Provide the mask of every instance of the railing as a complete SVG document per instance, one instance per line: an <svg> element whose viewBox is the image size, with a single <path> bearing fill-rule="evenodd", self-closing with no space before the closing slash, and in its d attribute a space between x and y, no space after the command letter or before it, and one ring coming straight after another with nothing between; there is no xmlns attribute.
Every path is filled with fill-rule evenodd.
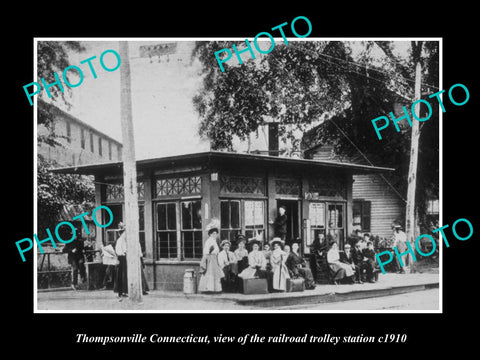
<svg viewBox="0 0 480 360"><path fill-rule="evenodd" d="M72 273L71 267L67 260L67 254L57 251L46 251L42 254L38 252L37 283L37 289L58 289L71 287ZM86 259L91 254L94 260L96 253L101 251L99 250L86 250L85 255Z"/></svg>

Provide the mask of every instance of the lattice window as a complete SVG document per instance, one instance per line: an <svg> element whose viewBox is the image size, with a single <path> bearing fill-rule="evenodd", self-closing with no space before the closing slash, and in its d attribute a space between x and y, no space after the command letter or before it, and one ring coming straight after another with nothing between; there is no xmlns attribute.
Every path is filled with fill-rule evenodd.
<svg viewBox="0 0 480 360"><path fill-rule="evenodd" d="M106 186L106 199L110 201L112 201L117 200L122 201L124 197L123 186L124 185L118 184L110 184Z"/></svg>
<svg viewBox="0 0 480 360"><path fill-rule="evenodd" d="M258 194L265 195L265 183L263 178L243 177L221 176L220 181L220 188L221 192L226 193L239 193Z"/></svg>
<svg viewBox="0 0 480 360"><path fill-rule="evenodd" d="M106 200L109 201L123 201L124 199L124 192L123 185L121 184L109 184L107 185L106 186ZM145 182L138 182L137 185L137 189L138 199L142 201L145 197Z"/></svg>
<svg viewBox="0 0 480 360"><path fill-rule="evenodd" d="M344 183L341 179L337 178L316 178L318 179L313 179L309 181L309 193L318 193L319 196L328 196L332 197L337 196L344 198L346 197L346 188Z"/></svg>
<svg viewBox="0 0 480 360"><path fill-rule="evenodd" d="M172 195L195 194L201 194L201 176L195 176L193 177L178 178L166 179L158 179L156 182L156 197Z"/></svg>
<svg viewBox="0 0 480 360"><path fill-rule="evenodd" d="M275 182L276 193L278 194L289 195L300 195L300 185L299 181L295 180L291 180L277 179Z"/></svg>

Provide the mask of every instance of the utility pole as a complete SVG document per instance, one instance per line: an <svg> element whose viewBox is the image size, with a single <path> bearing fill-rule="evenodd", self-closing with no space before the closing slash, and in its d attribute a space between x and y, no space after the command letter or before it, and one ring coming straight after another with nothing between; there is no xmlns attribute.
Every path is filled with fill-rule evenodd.
<svg viewBox="0 0 480 360"><path fill-rule="evenodd" d="M420 135L419 122L414 120L412 125L411 142L410 158L408 178L407 201L406 212L406 229L407 241L409 241L413 250L415 249L415 241L416 237L415 230L416 226L415 219L415 204L416 182L416 178L418 162L419 140ZM421 73L422 69L420 60L422 45L422 41L412 41L413 55L415 62L415 101L421 99ZM416 272L416 265L410 253L409 252L408 259L411 274Z"/></svg>
<svg viewBox="0 0 480 360"><path fill-rule="evenodd" d="M127 256L127 269L128 291L130 302L135 303L140 303L142 299L140 251L139 236L139 215L137 185L137 176L135 154L134 137L132 117L131 90L130 65L129 61L128 42L122 40L119 44L120 55L122 62L120 69L121 105L121 118L123 153L123 176L125 207L125 212L124 221L126 228Z"/></svg>

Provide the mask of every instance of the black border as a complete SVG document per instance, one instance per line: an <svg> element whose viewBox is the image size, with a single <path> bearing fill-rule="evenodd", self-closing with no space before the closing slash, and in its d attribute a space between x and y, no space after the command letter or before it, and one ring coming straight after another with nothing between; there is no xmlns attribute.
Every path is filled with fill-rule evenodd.
<svg viewBox="0 0 480 360"><path fill-rule="evenodd" d="M87 333L91 335L129 335L137 332L145 334L157 333L171 336L197 334L240 336L245 333L272 336L281 333L294 335L331 333L341 335L363 334L380 336L386 333L407 333L408 341L404 344L344 344L336 347L319 344L280 344L267 347L269 351L295 349L299 357L308 355L303 350L318 350L312 356L321 356L323 349L336 354L352 351L361 356L389 356L397 349L405 350L402 356L414 356L424 352L431 354L456 345L463 350L473 348L474 332L469 327L476 308L476 273L473 269L478 252L477 231L469 241L450 240L450 248L444 248L443 268L444 278L444 314L136 314L33 314L33 288L32 255L22 264L14 242L33 233L33 175L32 171L33 137L33 108L26 102L22 86L32 81L33 70L33 37L168 37L252 36L300 15L307 16L313 24L312 37L396 37L423 36L443 38L444 90L456 83L462 83L470 89L471 100L462 107L448 106L443 119L443 197L444 224L452 224L457 218L468 218L476 230L479 216L471 209L476 199L476 153L474 149L477 117L473 113L478 86L472 78L478 71L474 64L476 48L474 22L468 18L476 10L449 4L448 10L438 3L424 10L406 3L375 7L362 3L354 5L341 4L336 10L320 4L294 9L277 3L262 13L256 8L239 3L233 6L202 4L198 10L185 3L182 12L158 5L115 5L103 11L96 5L69 10L46 4L42 8L21 12L21 32L13 34L12 28L4 28L6 54L2 59L8 82L4 88L4 123L5 128L3 167L4 190L7 194L5 225L4 257L8 265L3 269L5 310L9 318L6 345L19 351L24 346L41 351L46 347L59 356L66 356L70 353L88 355L134 348L141 354L165 354L163 350L169 347L182 354L187 351L197 355L209 352L215 356L230 356L225 350L265 350L267 346L256 344L245 346L227 345L177 345L139 344L131 346L123 344L107 346L75 343L75 333Z"/></svg>

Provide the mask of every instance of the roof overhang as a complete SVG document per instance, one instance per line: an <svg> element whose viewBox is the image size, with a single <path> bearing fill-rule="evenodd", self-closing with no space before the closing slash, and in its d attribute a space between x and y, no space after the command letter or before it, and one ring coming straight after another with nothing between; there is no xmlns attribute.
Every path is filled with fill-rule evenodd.
<svg viewBox="0 0 480 360"><path fill-rule="evenodd" d="M205 152L172 156L159 158L140 160L137 161L137 171L141 171L146 172L150 170L163 169L171 169L188 166L204 166L210 168L216 167L220 168L225 167L254 167L260 169L265 169L270 168L281 169L313 171L329 169L356 174L379 173L396 171L392 168L380 167L332 161L303 159L280 157L265 155L241 153L213 151ZM100 176L111 175L118 175L123 173L123 162L113 162L109 163L94 164L50 169L54 173L69 173Z"/></svg>

